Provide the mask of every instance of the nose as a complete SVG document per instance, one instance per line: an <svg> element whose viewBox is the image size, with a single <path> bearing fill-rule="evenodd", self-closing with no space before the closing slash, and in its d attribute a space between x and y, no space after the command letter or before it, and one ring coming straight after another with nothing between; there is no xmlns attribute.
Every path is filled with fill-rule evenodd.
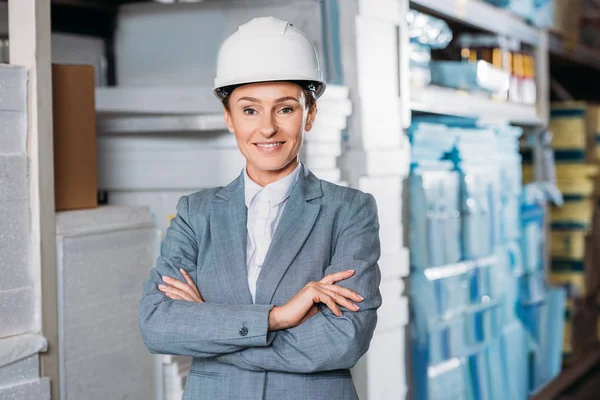
<svg viewBox="0 0 600 400"><path fill-rule="evenodd" d="M267 138L271 137L277 133L277 126L275 116L271 113L264 113L259 130L260 134Z"/></svg>

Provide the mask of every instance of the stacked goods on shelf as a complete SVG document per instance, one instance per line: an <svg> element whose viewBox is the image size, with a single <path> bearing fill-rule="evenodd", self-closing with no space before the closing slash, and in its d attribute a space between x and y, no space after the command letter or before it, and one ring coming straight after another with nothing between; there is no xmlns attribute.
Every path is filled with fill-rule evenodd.
<svg viewBox="0 0 600 400"><path fill-rule="evenodd" d="M553 32L561 36L568 46L574 46L580 42L581 28L580 24L582 0L553 0L554 13L553 22L550 28Z"/></svg>
<svg viewBox="0 0 600 400"><path fill-rule="evenodd" d="M550 216L551 238L550 242L551 268L549 279L551 283L563 286L567 289L568 303L566 314L564 354L568 355L579 356L585 352L589 341L574 339L586 336L585 332L595 331L595 323L590 327L589 318L577 318L588 314L587 309L595 307L592 299L598 295L598 274L595 270L593 259L595 249L590 237L592 230L594 213L597 207L594 195L594 182L598 173L598 167L595 163L595 132L593 118L595 111L582 102L567 102L552 104L550 127L552 135L552 146L555 150L556 170L556 183L564 198L564 206L551 208ZM523 172L528 179L533 180L533 170L526 165Z"/></svg>
<svg viewBox="0 0 600 400"><path fill-rule="evenodd" d="M591 328L596 325L596 331L600 332L600 322L597 320L600 315L600 309L597 305L600 301L600 274L597 267L600 263L600 174L595 179L593 199L595 205L592 220L590 234L586 237L585 248L585 266L590 270L589 277L590 282L588 285L591 294L586 302L588 311L595 307L597 311L592 323L586 318L582 318L582 326ZM586 108L587 154L588 159L592 161L598 166L600 166L600 105L594 104L588 104ZM583 332L579 333L574 340L583 339ZM600 339L600 333L595 339L596 344ZM587 312L583 315L588 315L592 312ZM585 338L589 340L589 334Z"/></svg>
<svg viewBox="0 0 600 400"><path fill-rule="evenodd" d="M579 44L591 49L600 49L600 4L594 0L553 0L554 6L552 23L550 27L552 31L561 37L566 43L569 48Z"/></svg>
<svg viewBox="0 0 600 400"><path fill-rule="evenodd" d="M594 0L581 0L581 6L579 23L580 35L580 43L585 46L594 49L600 48L600 4Z"/></svg>
<svg viewBox="0 0 600 400"><path fill-rule="evenodd" d="M461 34L456 41L455 61L432 61L432 51L446 48L453 38L452 33L447 24L442 20L411 10L407 14L410 42L410 61L411 83L416 91L431 83L444 87L474 92L486 97L530 105L537 104L536 71L533 53L522 47L520 43L501 36L486 34Z"/></svg>
<svg viewBox="0 0 600 400"><path fill-rule="evenodd" d="M484 34L461 34L457 40L457 44L460 49L460 62L446 62L438 63L441 70L439 76L443 85L455 87L462 89L481 91L490 94L496 99L531 105L536 104L537 98L535 60L532 52L527 50L517 41L496 35Z"/></svg>
<svg viewBox="0 0 600 400"><path fill-rule="evenodd" d="M560 359L560 347L553 349L549 344L562 341L562 331L544 329L562 322L563 306L560 302L562 291L545 290L543 275L543 262L530 266L524 261L524 250L530 259L541 261L543 257L539 243L523 243L521 209L521 159L518 153L518 140L522 130L506 125L479 125L476 121L445 117L415 117L409 132L412 144L412 162L409 180L409 218L411 274L413 369L415 393L420 399L491 398L526 399L529 394L557 374L556 359ZM551 305L544 302L549 298L554 300ZM553 367L542 365L543 360Z"/></svg>
<svg viewBox="0 0 600 400"><path fill-rule="evenodd" d="M416 87L422 87L430 84L432 80L431 61L431 49L443 49L450 43L453 37L452 32L448 26L444 21L410 9L407 14L407 20L409 29L410 43L410 60L409 64L411 79L411 84Z"/></svg>
<svg viewBox="0 0 600 400"><path fill-rule="evenodd" d="M517 310L517 314L529 334L529 369L531 373L529 379L529 387L531 392L535 392L559 374L562 363L562 344L564 340L563 328L565 323L566 291L563 287L545 287L545 257L547 253L547 235L545 229L546 219L546 192L536 185L524 185L521 201L521 227L522 233L520 241L522 257L519 263L523 271L518 275L519 299Z"/></svg>
<svg viewBox="0 0 600 400"><path fill-rule="evenodd" d="M0 268L3 278L0 282L0 398L41 399L50 399L50 378L40 379L40 373L38 352L45 351L47 343L43 336L30 332L40 332L40 305L37 297L40 286L38 274L34 269L32 226L29 191L29 167L27 149L27 68L5 65L0 65L0 154Z"/></svg>

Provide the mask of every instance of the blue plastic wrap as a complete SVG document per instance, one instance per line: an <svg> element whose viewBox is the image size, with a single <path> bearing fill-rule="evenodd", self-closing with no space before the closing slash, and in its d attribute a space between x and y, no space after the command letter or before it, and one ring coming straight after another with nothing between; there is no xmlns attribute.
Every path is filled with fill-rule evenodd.
<svg viewBox="0 0 600 400"><path fill-rule="evenodd" d="M539 27L544 28L550 28L554 26L554 13L555 13L553 0L534 0L534 16L532 22Z"/></svg>
<svg viewBox="0 0 600 400"><path fill-rule="evenodd" d="M495 234L493 213L494 213L493 195L491 195L491 184L486 172L482 172L481 165L478 169L474 166L462 171L461 196L462 232L463 254L466 259L475 259L484 257L493 253L494 248Z"/></svg>
<svg viewBox="0 0 600 400"><path fill-rule="evenodd" d="M524 18L528 20L534 20L535 16L535 0L485 0L485 1L494 5L500 7L508 9Z"/></svg>
<svg viewBox="0 0 600 400"><path fill-rule="evenodd" d="M536 304L522 307L521 312L523 323L531 335L530 349L531 355L529 368L531 372L529 379L529 389L531 393L535 393L559 374L561 367L564 327L566 300L566 291L562 288L548 288L545 301Z"/></svg>
<svg viewBox="0 0 600 400"><path fill-rule="evenodd" d="M441 86L470 91L482 91L494 94L505 93L509 87L510 77L509 73L500 69L496 68L491 64L484 61L471 62L451 61L435 61L431 63L431 82Z"/></svg>
<svg viewBox="0 0 600 400"><path fill-rule="evenodd" d="M443 363L430 367L428 371L428 382L429 396L425 397L421 396L416 392L415 398L419 399L440 400L454 400L458 399L475 400L473 389L471 384L472 380L470 376L469 365L465 359L452 359Z"/></svg>
<svg viewBox="0 0 600 400"><path fill-rule="evenodd" d="M521 214L521 229L522 233L521 242L521 247L523 256L524 270L530 272L543 269L545 249L545 230L544 226L545 212L544 205L537 202L530 202L528 199L528 185L522 195Z"/></svg>
<svg viewBox="0 0 600 400"><path fill-rule="evenodd" d="M504 327L501 342L507 385L507 389L508 395L503 399L527 399L529 394L528 379L529 374L528 365L529 355L527 334L519 321L514 321Z"/></svg>
<svg viewBox="0 0 600 400"><path fill-rule="evenodd" d="M519 282L519 298L522 305L527 305L540 303L544 300L546 291L545 288L545 270L538 270L524 274L518 278Z"/></svg>
<svg viewBox="0 0 600 400"><path fill-rule="evenodd" d="M420 269L454 263L461 259L460 230L459 221L460 213L458 209L458 176L456 172L450 170L452 164L439 162L426 167L421 165L414 168L409 178L410 207L409 220L409 243L411 247L411 268ZM455 234L448 239L447 234Z"/></svg>
<svg viewBox="0 0 600 400"><path fill-rule="evenodd" d="M520 320L528 320L530 330L539 332L543 322L539 299L545 299L543 281L524 267L521 243L521 168L517 142L523 130L506 125L484 125L473 119L437 116L416 116L409 130L412 152L411 174L409 178L411 270L410 280L411 296L413 391L416 399L507 399L526 400L528 391L528 361L527 332Z"/></svg>
<svg viewBox="0 0 600 400"><path fill-rule="evenodd" d="M431 51L430 47L416 42L410 42L409 46L410 48L409 63L411 82L414 86L418 86L420 87L425 86L431 83Z"/></svg>
<svg viewBox="0 0 600 400"><path fill-rule="evenodd" d="M471 383L472 381L470 376L469 365L464 359L452 359L443 363L430 367L428 371L428 386L429 395L428 399L433 400L454 400L458 399L475 400ZM417 395L416 398L424 398Z"/></svg>
<svg viewBox="0 0 600 400"><path fill-rule="evenodd" d="M425 45L437 49L445 48L451 41L453 36L452 32L446 23L442 20L413 10L409 10L407 16L409 35L410 41Z"/></svg>

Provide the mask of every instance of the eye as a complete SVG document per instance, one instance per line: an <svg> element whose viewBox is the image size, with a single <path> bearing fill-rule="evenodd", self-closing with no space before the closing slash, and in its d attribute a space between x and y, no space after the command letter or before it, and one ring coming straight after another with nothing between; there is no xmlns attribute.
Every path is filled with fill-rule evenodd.
<svg viewBox="0 0 600 400"><path fill-rule="evenodd" d="M256 114L256 110L252 108L246 108L242 111L247 115L254 115Z"/></svg>
<svg viewBox="0 0 600 400"><path fill-rule="evenodd" d="M289 114L293 112L295 110L291 107L286 106L286 107L281 108L280 112L283 114Z"/></svg>

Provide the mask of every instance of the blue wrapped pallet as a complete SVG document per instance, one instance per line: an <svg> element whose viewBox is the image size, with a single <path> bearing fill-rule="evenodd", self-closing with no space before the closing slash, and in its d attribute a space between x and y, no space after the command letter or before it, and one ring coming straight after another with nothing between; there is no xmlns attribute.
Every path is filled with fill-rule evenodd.
<svg viewBox="0 0 600 400"><path fill-rule="evenodd" d="M522 130L505 125L485 126L472 119L444 117L416 117L409 131L413 154L409 190L409 238L412 251L410 283L412 306L412 354L415 398L420 400L439 399L526 399L529 391L528 376L529 333L523 326L519 311L522 298L538 300L544 290L536 276L526 276L520 240L522 236L520 219L521 171L517 142ZM444 218L453 213L457 219Z"/></svg>

